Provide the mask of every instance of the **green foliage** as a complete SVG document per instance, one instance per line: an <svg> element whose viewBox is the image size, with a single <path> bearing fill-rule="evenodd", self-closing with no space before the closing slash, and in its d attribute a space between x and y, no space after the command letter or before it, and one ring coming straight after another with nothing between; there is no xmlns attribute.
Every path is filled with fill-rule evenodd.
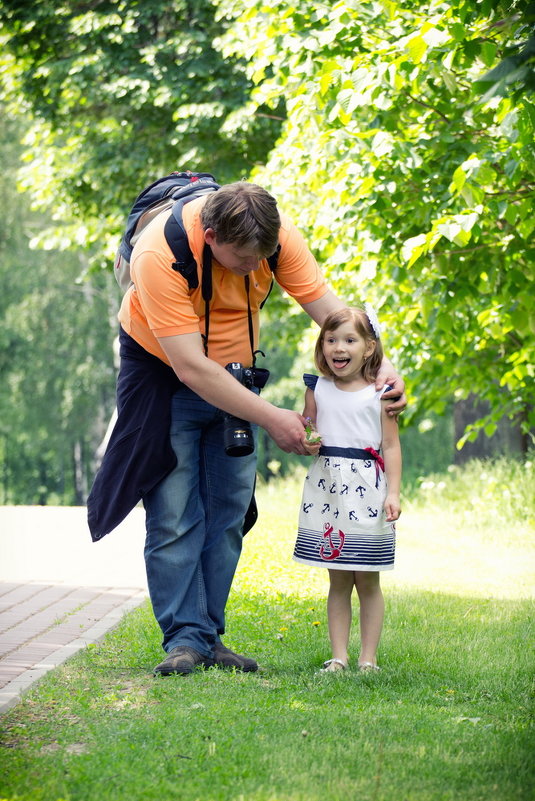
<svg viewBox="0 0 535 801"><path fill-rule="evenodd" d="M533 460L535 453L530 453L525 461L500 458L485 460L472 460L462 467L450 466L446 471L431 473L420 479L419 487L410 497L410 508L449 508L464 509L464 519L471 529L478 528L489 531L491 527L525 525L535 528L535 497L533 490L535 479L535 464Z"/></svg>
<svg viewBox="0 0 535 801"><path fill-rule="evenodd" d="M525 432L532 432L535 322L532 298L534 254L534 4L515 0L432 0L424 5L393 0L338 0L332 3L249 0L103 1L97 3L5 0L0 6L0 91L13 114L31 114L20 186L29 191L36 207L53 209L53 227L35 232L34 245L85 250L87 270L109 269L128 207L141 186L163 172L188 165L212 170L223 181L249 176L271 189L304 232L336 291L349 303L364 296L374 302L385 325L385 349L409 384L408 422L442 414L452 401L474 394L489 402L491 411L464 435L473 441L481 428L490 436L503 415L520 421ZM280 293L272 297L266 311L275 323L264 331L263 344L268 352L280 348L279 320L285 321L284 346L301 360L312 341L308 319ZM274 396L291 399L297 391L286 383L268 388Z"/></svg>
<svg viewBox="0 0 535 801"><path fill-rule="evenodd" d="M7 0L0 5L0 41L2 45L0 89L16 114L22 106L34 119L26 138L25 166L20 179L21 187L31 192L36 207L53 210L55 225L39 235L38 243L45 247L90 248L89 267L109 267L128 208L144 185L173 169L202 169L214 172L222 182L239 179L263 158L281 123L275 116L236 115L248 98L249 84L239 60L222 58L213 48L212 41L225 27L224 23L216 24L210 0L155 0L127 3L122 0L108 0L90 5L78 0L59 5L49 0L34 2Z"/></svg>
<svg viewBox="0 0 535 801"><path fill-rule="evenodd" d="M440 473L447 470L454 460L454 426L452 410L449 406L442 415L431 414L417 423L413 421L412 425L401 428L400 435L403 463L403 477L402 484L404 496L410 495L415 487L428 475Z"/></svg>
<svg viewBox="0 0 535 801"><path fill-rule="evenodd" d="M408 381L412 417L424 417L431 408L440 414L452 398L465 398L472 391L491 403L491 413L466 435L473 440L481 426L491 435L502 415L520 419L526 432L534 427L533 399L535 316L532 299L534 252L533 246L534 140L533 3L435 1L422 5L399 2L337 2L331 5L302 0L294 4L220 1L220 9L242 10L241 16L224 39L224 53L246 57L249 75L257 83L253 101L275 105L284 97L288 114L281 136L265 168L254 172L254 179L269 186L305 232L336 290L349 302L364 296L376 302L386 327L385 346Z"/></svg>
<svg viewBox="0 0 535 801"><path fill-rule="evenodd" d="M113 329L110 324L113 301L117 296L114 279L110 274L101 274L90 284L80 279L85 267L82 259L55 251L30 251L29 241L40 233L42 219L28 210L27 198L16 193L15 184L20 126L4 116L0 125L0 183L4 206L0 221L0 273L2 288L0 311L2 322L0 337L0 364L2 379L0 386L0 504L83 504L94 467L94 454L114 403L114 377L112 354Z"/></svg>

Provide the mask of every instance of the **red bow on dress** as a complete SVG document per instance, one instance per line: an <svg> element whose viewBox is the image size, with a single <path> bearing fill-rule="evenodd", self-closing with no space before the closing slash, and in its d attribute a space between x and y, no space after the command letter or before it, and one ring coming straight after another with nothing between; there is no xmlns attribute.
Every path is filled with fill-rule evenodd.
<svg viewBox="0 0 535 801"><path fill-rule="evenodd" d="M384 472L385 467L383 458L381 456L377 451L370 447L363 449L367 452L373 457L375 461L376 471L376 488L378 487L379 481L379 470L382 470Z"/></svg>

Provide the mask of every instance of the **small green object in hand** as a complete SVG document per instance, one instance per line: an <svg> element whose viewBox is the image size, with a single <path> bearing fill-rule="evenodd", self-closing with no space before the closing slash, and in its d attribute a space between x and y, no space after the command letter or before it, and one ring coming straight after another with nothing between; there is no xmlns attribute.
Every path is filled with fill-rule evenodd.
<svg viewBox="0 0 535 801"><path fill-rule="evenodd" d="M314 430L312 426L312 422L310 418L306 418L306 427L305 425L306 439L307 443L312 444L317 443L321 441L321 436Z"/></svg>

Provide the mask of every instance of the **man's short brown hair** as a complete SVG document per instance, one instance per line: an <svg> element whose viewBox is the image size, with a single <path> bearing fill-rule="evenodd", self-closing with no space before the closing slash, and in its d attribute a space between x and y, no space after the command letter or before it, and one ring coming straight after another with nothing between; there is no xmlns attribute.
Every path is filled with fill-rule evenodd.
<svg viewBox="0 0 535 801"><path fill-rule="evenodd" d="M275 199L263 188L255 184L242 181L222 186L218 191L209 195L201 211L201 220L204 231L209 228L214 231L217 242L221 244L232 243L240 247L249 248L266 257L275 252L277 248L280 226L280 219Z"/></svg>

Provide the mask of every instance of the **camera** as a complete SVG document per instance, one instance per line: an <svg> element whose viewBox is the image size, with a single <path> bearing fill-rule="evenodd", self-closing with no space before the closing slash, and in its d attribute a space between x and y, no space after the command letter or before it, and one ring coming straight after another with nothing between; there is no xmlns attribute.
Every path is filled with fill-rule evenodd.
<svg viewBox="0 0 535 801"><path fill-rule="evenodd" d="M231 456L244 456L253 453L255 445L252 430L249 422L224 412L223 421L223 433L225 453ZM257 385L255 382L255 368L246 368L240 363L233 362L226 365L225 369L244 386L249 389Z"/></svg>

